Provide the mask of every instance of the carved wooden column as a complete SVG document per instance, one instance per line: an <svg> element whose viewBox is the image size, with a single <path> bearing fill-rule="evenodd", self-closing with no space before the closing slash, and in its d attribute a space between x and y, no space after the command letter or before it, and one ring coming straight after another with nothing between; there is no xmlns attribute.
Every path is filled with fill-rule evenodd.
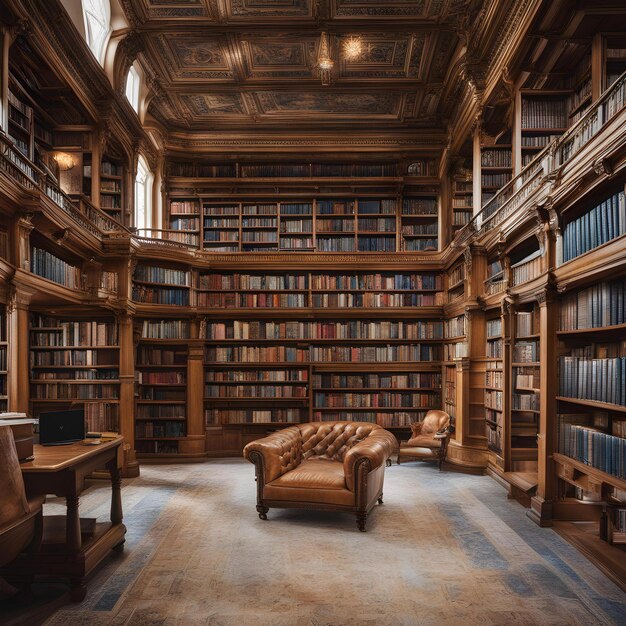
<svg viewBox="0 0 626 626"><path fill-rule="evenodd" d="M556 490L553 455L556 449L558 429L556 399L558 392L558 345L557 336L558 304L555 300L553 290L549 288L543 290L537 297L540 313L540 361L542 365L540 369L540 410L538 436L538 482L537 493L531 500L531 507L527 513L528 517L541 526L550 526L552 522L552 506Z"/></svg>
<svg viewBox="0 0 626 626"><path fill-rule="evenodd" d="M512 433L511 401L513 393L514 383L512 379L513 341L515 325L515 312L513 301L507 297L502 302L501 306L503 347L502 358L502 376L503 380L502 391L502 420L503 424L502 441L502 451L504 462L504 471L512 471L511 437Z"/></svg>
<svg viewBox="0 0 626 626"><path fill-rule="evenodd" d="M473 132L473 151L472 153L473 163L473 216L480 212L482 205L481 165L481 146L482 138L480 117L477 117L475 126Z"/></svg>
<svg viewBox="0 0 626 626"><path fill-rule="evenodd" d="M135 350L134 319L132 315L125 311L115 313L118 325L119 347L119 371L120 389L119 412L119 429L125 440L123 447L124 454L123 467L123 476L128 477L135 477L139 475L139 467L134 450L135 442Z"/></svg>
<svg viewBox="0 0 626 626"><path fill-rule="evenodd" d="M8 374L8 411L29 413L29 404L30 392L29 387L30 371L29 348L29 307L33 292L21 286L14 281L10 286L7 308L7 328L9 343L7 364Z"/></svg>

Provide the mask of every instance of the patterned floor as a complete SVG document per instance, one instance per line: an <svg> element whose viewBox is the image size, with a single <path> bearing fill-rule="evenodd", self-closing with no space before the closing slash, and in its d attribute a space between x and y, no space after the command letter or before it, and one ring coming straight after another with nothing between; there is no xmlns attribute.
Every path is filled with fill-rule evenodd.
<svg viewBox="0 0 626 626"><path fill-rule="evenodd" d="M367 534L358 532L352 515L271 509L267 523L258 519L255 510L255 490L252 464L231 458L197 465L143 466L141 478L124 482L123 497L128 534L124 556L110 560L91 582L85 602L64 607L47 622L48 626L113 625L141 626L248 625L349 625L480 624L559 625L626 624L626 595L551 529L541 529L526 518L522 506L506 498L504 492L492 478L439 472L432 464L411 463L386 469L385 504L372 511ZM107 517L108 489L97 485L83 495L80 513Z"/></svg>

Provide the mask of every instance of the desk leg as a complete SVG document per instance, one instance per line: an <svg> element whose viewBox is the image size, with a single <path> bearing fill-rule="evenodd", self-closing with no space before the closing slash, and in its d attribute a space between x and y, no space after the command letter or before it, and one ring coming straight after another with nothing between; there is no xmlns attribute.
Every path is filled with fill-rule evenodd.
<svg viewBox="0 0 626 626"><path fill-rule="evenodd" d="M67 510L66 515L66 542L69 552L74 553L80 552L82 544L81 539L81 530L79 512L79 497L76 495L66 496L66 506Z"/></svg>
<svg viewBox="0 0 626 626"><path fill-rule="evenodd" d="M112 524L122 524L123 516L121 494L121 481L120 470L115 459L114 461L110 463L108 468L111 476L112 492L110 517Z"/></svg>

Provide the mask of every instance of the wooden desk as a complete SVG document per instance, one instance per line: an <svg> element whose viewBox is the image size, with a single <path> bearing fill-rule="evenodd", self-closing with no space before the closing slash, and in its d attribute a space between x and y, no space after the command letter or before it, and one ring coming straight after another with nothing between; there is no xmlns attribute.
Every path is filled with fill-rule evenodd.
<svg viewBox="0 0 626 626"><path fill-rule="evenodd" d="M66 499L66 517L44 516L44 533L41 550L24 564L31 575L58 575L69 578L72 584L72 598L80 601L87 592L83 581L109 553L111 549L122 549L126 530L122 522L121 486L119 450L124 438L120 436L97 445L88 445L84 442L52 447L34 445L34 459L21 465L27 493L34 495L53 494ZM95 524L95 520L81 520L79 514L79 497L84 487L85 478L98 469L106 469L110 472L112 489L110 523Z"/></svg>

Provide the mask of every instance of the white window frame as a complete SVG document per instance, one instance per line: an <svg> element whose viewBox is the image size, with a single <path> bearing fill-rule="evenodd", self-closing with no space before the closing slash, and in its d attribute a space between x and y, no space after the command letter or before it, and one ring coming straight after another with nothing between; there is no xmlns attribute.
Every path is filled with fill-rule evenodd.
<svg viewBox="0 0 626 626"><path fill-rule="evenodd" d="M141 83L141 76L133 63L130 67L127 75L125 93L127 99L137 114L139 113L139 99Z"/></svg>
<svg viewBox="0 0 626 626"><path fill-rule="evenodd" d="M137 167L137 173L135 181L134 208L134 222L137 229L152 229L152 189L154 177L144 157L139 155Z"/></svg>
<svg viewBox="0 0 626 626"><path fill-rule="evenodd" d="M106 46L111 32L111 12L109 0L81 0L82 9L85 28L85 38L88 45L94 55L100 64L103 65L106 50Z"/></svg>

